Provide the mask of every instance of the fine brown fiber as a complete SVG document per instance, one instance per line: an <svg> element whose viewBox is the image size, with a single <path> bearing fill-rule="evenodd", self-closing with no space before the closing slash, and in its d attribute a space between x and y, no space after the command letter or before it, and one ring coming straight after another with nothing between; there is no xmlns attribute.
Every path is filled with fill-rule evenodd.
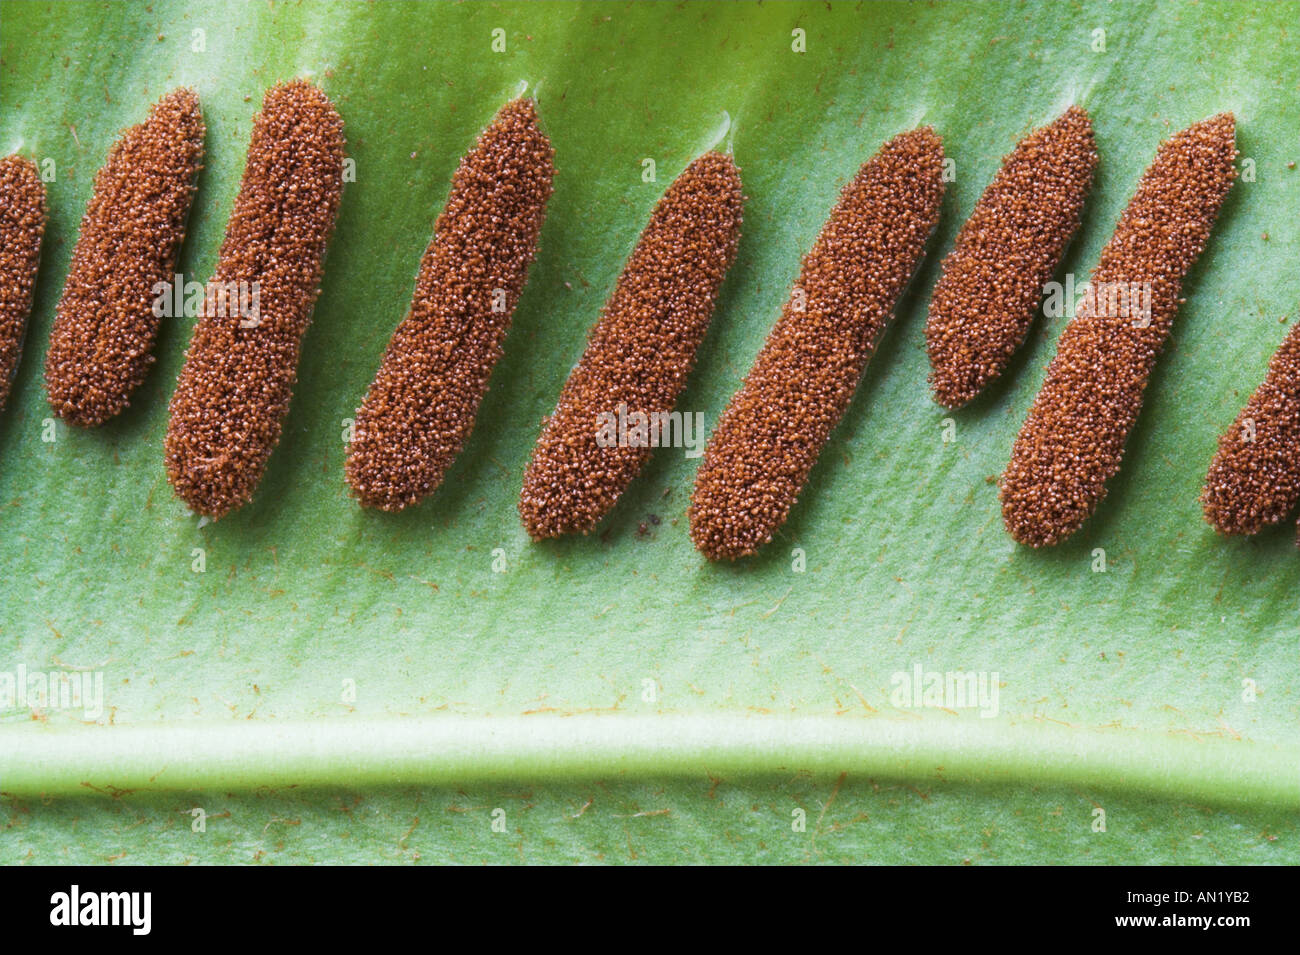
<svg viewBox="0 0 1300 955"><path fill-rule="evenodd" d="M0 411L4 408L19 361L27 320L31 311L41 246L46 220L45 190L35 164L21 156L11 155L0 160Z"/></svg>
<svg viewBox="0 0 1300 955"><path fill-rule="evenodd" d="M1205 247L1223 200L1235 176L1235 123L1231 113L1223 113L1184 129L1163 144L1140 181L1093 273L1090 289L1061 338L1043 384L1016 439L1000 490L1004 523L1015 541L1034 547L1056 544L1078 530L1105 496L1107 481L1119 471L1128 434L1139 416L1147 381L1177 314L1184 275Z"/></svg>
<svg viewBox="0 0 1300 955"><path fill-rule="evenodd" d="M177 89L152 106L146 121L125 131L111 149L105 163L96 176L56 315L45 363L46 386L52 411L70 423L85 427L98 426L123 411L154 361L153 351L161 317L155 313L159 283L171 284L203 154L204 126L197 97L191 89Z"/></svg>
<svg viewBox="0 0 1300 955"><path fill-rule="evenodd" d="M738 247L744 198L738 169L730 157L711 151L696 159L671 185L656 206L601 315L590 332L587 347L562 390L555 412L546 422L525 474L518 508L525 528L535 540L591 530L614 505L652 451L638 440L602 444L598 436L601 417L618 414L669 415L684 386L709 323L721 285Z"/></svg>
<svg viewBox="0 0 1300 955"><path fill-rule="evenodd" d="M932 370L930 380L937 403L957 409L974 398L986 384L1000 376L1027 334L1044 291L1079 223L1098 159L1091 121L1082 107L1072 106L1053 123L1026 136L1006 158L957 236L953 251L945 258L931 301L926 327L926 343Z"/></svg>
<svg viewBox="0 0 1300 955"><path fill-rule="evenodd" d="M892 138L849 182L804 261L794 291L739 392L732 398L705 450L689 510L691 536L698 549L710 559L733 559L755 553L785 521L831 433L847 407L895 304L922 259L927 240L938 223L944 186L942 141L930 127L923 127Z"/></svg>
<svg viewBox="0 0 1300 955"><path fill-rule="evenodd" d="M1272 358L1264 379L1220 441L1208 472L1201 500L1206 520L1221 533L1249 535L1285 519L1300 501L1300 326L1295 326Z"/></svg>
<svg viewBox="0 0 1300 955"><path fill-rule="evenodd" d="M344 144L342 120L322 91L305 81L297 80L270 88L254 121L246 164L217 265L172 398L165 447L166 471L175 491L195 512L217 519L251 499L279 437L295 381L301 344L319 289L323 256L334 226L342 190ZM255 303L254 309L243 308L244 294ZM235 293L240 290L241 307L234 307Z"/></svg>
<svg viewBox="0 0 1300 955"><path fill-rule="evenodd" d="M503 342L535 252L554 178L553 148L539 127L533 101L519 98L504 106L457 168L447 205L435 224L434 236L422 259L409 312L392 336L377 374L356 414L345 477L362 505L392 511L408 507L434 491L470 434L493 368L503 352Z"/></svg>

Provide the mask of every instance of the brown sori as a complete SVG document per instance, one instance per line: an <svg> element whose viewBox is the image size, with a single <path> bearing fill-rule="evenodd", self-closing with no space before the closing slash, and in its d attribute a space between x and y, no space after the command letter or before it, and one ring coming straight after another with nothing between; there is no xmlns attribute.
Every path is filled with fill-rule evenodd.
<svg viewBox="0 0 1300 955"><path fill-rule="evenodd" d="M434 236L422 259L410 310L393 335L378 372L356 416L346 469L347 480L362 504L395 512L434 492L470 434L535 252L554 176L552 145L539 128L533 101L521 98L506 104L458 166L445 209L435 223Z"/></svg>
<svg viewBox="0 0 1300 955"><path fill-rule="evenodd" d="M204 126L197 97L191 89L178 89L154 104L145 122L126 130L111 149L103 167L97 173L57 312L45 363L45 376L50 405L56 414L72 424L88 427L104 423L124 409L154 360L153 349L161 319L155 308L160 283L171 285L203 154Z"/></svg>
<svg viewBox="0 0 1300 955"><path fill-rule="evenodd" d="M931 300L926 327L926 342L932 370L930 379L936 402L953 409L968 403L989 382L1000 376L1027 334L1044 291L1079 223L1098 159L1091 121L1082 107L1072 106L1056 121L1024 138L1007 157L957 236L953 251L946 257Z"/></svg>
<svg viewBox="0 0 1300 955"><path fill-rule="evenodd" d="M733 559L755 553L786 519L833 428L844 413L895 304L923 257L925 245L938 222L943 190L943 143L930 127L923 127L893 138L850 180L803 263L794 291L739 392L732 398L705 450L689 510L691 536L697 548L710 559Z"/></svg>
<svg viewBox="0 0 1300 955"><path fill-rule="evenodd" d="M1179 305L1183 278L1206 244L1221 204L1235 176L1234 117L1226 112L1189 127L1162 144L1105 247L1077 315L1064 330L1044 382L1017 437L1000 489L1004 522L1015 541L1034 547L1054 544L1076 532L1104 497L1108 480L1119 470L1127 437L1139 414L1148 378L1170 330Z"/></svg>
<svg viewBox="0 0 1300 955"><path fill-rule="evenodd" d="M711 151L696 159L672 184L656 206L601 315L590 332L587 347L562 390L555 412L546 422L526 471L518 507L525 527L534 540L591 530L614 505L652 451L633 428L631 441L611 441L600 431L607 416L645 415L648 422L670 414L692 368L724 278L738 247L744 199L739 171L730 157Z"/></svg>
<svg viewBox="0 0 1300 955"><path fill-rule="evenodd" d="M1208 472L1202 496L1205 519L1224 534L1253 534L1284 519L1300 501L1300 326L1295 326L1272 358L1265 378L1221 440Z"/></svg>
<svg viewBox="0 0 1300 955"><path fill-rule="evenodd" d="M172 398L165 447L166 469L175 491L194 511L215 519L248 502L279 439L296 377L300 347L319 289L324 251L334 226L342 190L343 122L325 94L306 81L297 80L270 88L254 121L245 169L215 271Z"/></svg>
<svg viewBox="0 0 1300 955"><path fill-rule="evenodd" d="M45 190L35 164L21 156L11 155L0 160L0 411L4 408L19 360L28 317L32 306L41 243L46 221Z"/></svg>

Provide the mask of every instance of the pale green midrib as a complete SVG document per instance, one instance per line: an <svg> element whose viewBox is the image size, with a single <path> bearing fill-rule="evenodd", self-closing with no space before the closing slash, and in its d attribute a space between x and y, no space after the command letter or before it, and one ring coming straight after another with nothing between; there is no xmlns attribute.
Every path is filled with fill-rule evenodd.
<svg viewBox="0 0 1300 955"><path fill-rule="evenodd" d="M217 789L230 791L273 787L353 787L535 780L541 782L621 777L754 777L801 772L844 773L863 778L938 783L1077 787L1087 792L1129 791L1189 802L1300 807L1300 747L1137 730L1076 728L1034 721L879 716L549 715L527 716L361 717L298 721L61 726L31 723L0 726L0 793L19 796Z"/></svg>

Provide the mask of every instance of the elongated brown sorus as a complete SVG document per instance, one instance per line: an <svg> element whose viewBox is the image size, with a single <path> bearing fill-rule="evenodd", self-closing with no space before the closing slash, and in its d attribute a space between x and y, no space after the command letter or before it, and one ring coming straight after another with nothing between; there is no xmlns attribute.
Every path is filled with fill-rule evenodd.
<svg viewBox="0 0 1300 955"><path fill-rule="evenodd" d="M535 252L553 184L553 148L538 125L533 101L521 97L504 106L457 168L447 205L435 224L434 236L422 259L409 312L393 334L377 374L356 414L345 476L362 505L395 512L434 492L471 432Z"/></svg>
<svg viewBox="0 0 1300 955"><path fill-rule="evenodd" d="M590 332L587 347L563 388L555 411L545 424L526 471L518 507L524 526L535 540L591 530L612 507L652 452L637 439L621 443L599 439L601 416L640 413L648 416L671 413L691 370L717 300L717 295L738 246L744 198L738 169L730 157L711 151L699 157L672 183L655 208L598 321Z"/></svg>
<svg viewBox="0 0 1300 955"><path fill-rule="evenodd" d="M103 167L97 173L57 312L45 362L46 387L52 411L71 424L87 427L103 424L126 407L154 360L153 350L161 319L155 307L161 282L170 288L203 154L204 127L197 96L191 89L177 89L153 105L145 122L127 129L112 147Z"/></svg>
<svg viewBox="0 0 1300 955"><path fill-rule="evenodd" d="M251 499L279 437L294 385L301 344L320 286L323 256L334 225L342 191L344 144L342 120L323 92L306 81L297 80L270 88L254 121L245 169L214 274L172 398L165 447L166 471L175 491L195 512L216 519Z"/></svg>
<svg viewBox="0 0 1300 955"><path fill-rule="evenodd" d="M42 238L46 221L45 189L35 164L20 155L10 155L0 160L0 411L4 408L20 357L27 320L31 311Z"/></svg>
<svg viewBox="0 0 1300 955"><path fill-rule="evenodd" d="M1026 336L1045 290L1079 224L1098 159L1091 121L1082 107L1072 106L1052 123L1025 136L1005 159L958 235L953 250L946 258L932 296L926 326L926 343L932 370L930 380L937 403L954 409L972 400L986 384L1000 376Z"/></svg>
<svg viewBox="0 0 1300 955"><path fill-rule="evenodd" d="M1300 325L1296 325L1273 356L1262 384L1256 389L1232 425L1219 439L1217 451L1208 470L1201 499L1206 520L1223 534L1254 534L1267 526L1284 520L1300 501Z"/></svg>
<svg viewBox="0 0 1300 955"><path fill-rule="evenodd" d="M785 521L830 434L845 411L896 302L921 261L927 241L938 222L944 186L942 141L929 126L893 137L849 182L804 261L794 290L743 385L724 412L706 448L689 510L691 536L698 549L710 559L733 559L755 553Z"/></svg>
<svg viewBox="0 0 1300 955"><path fill-rule="evenodd" d="M1015 540L1032 547L1054 545L1079 529L1105 495L1107 481L1119 470L1127 437L1140 412L1145 386L1177 313L1183 278L1206 244L1221 204L1235 176L1235 118L1226 112L1186 128L1162 144L1123 213L1091 279L1090 290L1062 335L1045 380L1016 439L1000 488L1004 523Z"/></svg>

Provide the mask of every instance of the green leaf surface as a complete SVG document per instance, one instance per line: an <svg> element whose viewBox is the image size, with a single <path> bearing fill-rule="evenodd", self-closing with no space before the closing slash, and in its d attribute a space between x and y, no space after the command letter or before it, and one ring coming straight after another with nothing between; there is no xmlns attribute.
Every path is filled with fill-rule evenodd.
<svg viewBox="0 0 1300 955"><path fill-rule="evenodd" d="M1300 204L1296 3L843 4L15 2L0 5L0 150L54 161L49 224L25 354L0 425L0 672L102 672L105 712L19 705L0 711L0 861L495 861L1294 862L1300 859L1300 661L1295 614L1300 567L1289 524L1247 540L1216 537L1196 502L1216 439L1251 393L1297 312ZM790 520L762 555L734 565L710 565L691 547L684 514L698 460L661 448L596 535L530 543L514 509L530 447L651 208L671 178L711 141L726 111L748 199L741 249L680 407L714 422L756 355L838 190L887 137L923 122L935 125L957 170L930 253ZM207 155L179 268L196 282L212 274L262 91L295 75L318 80L342 113L357 181L347 184L285 434L251 506L205 527L172 496L161 461L167 407L192 320L165 321L155 368L121 419L90 433L57 424L48 442L41 362L92 178L117 133L178 84L198 90L207 126ZM1201 260L1108 500L1075 538L1048 552L1018 548L1003 531L995 484L1064 322L1040 318L1006 377L956 414L930 402L922 328L939 261L1007 150L1074 101L1090 109L1102 158L1096 185L1062 269L1084 281L1160 140L1221 109L1236 112L1242 172ZM540 86L539 113L556 149L557 177L539 252L474 434L437 495L400 516L362 511L345 493L343 433L410 298L417 266L461 153L522 80ZM895 708L892 679L915 668L998 674L998 715ZM658 182L642 182L642 159L656 160ZM207 812L207 832L192 832L194 806ZM806 53L791 51L793 29L806 31Z"/></svg>

